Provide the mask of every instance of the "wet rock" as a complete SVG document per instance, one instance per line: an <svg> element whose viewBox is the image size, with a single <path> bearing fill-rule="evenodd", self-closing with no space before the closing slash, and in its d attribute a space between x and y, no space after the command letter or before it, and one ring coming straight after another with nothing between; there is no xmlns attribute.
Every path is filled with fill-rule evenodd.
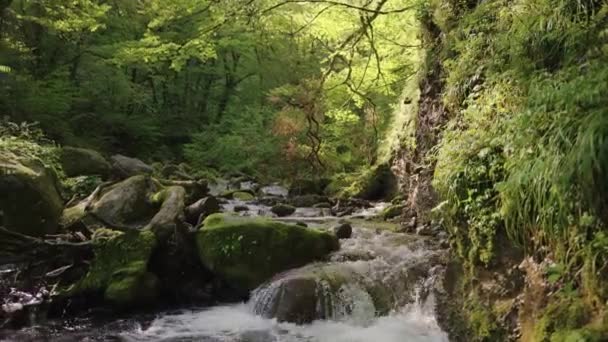
<svg viewBox="0 0 608 342"><path fill-rule="evenodd" d="M284 204L277 204L271 208L271 212L275 214L280 217L283 217L292 215L296 210L296 208L292 206Z"/></svg>
<svg viewBox="0 0 608 342"><path fill-rule="evenodd" d="M268 318L275 318L281 322L290 322L300 324L305 324L317 320L341 320L355 312L361 315L367 315L366 319L371 320L377 314L389 312L392 302L390 290L380 282L376 283L364 277L345 264L325 264L323 265L311 265L289 271L279 275L253 292L251 301L253 305L254 312Z"/></svg>
<svg viewBox="0 0 608 342"><path fill-rule="evenodd" d="M279 197L269 196L265 196L257 199L257 203L262 205L269 206L273 206L283 201L283 199Z"/></svg>
<svg viewBox="0 0 608 342"><path fill-rule="evenodd" d="M110 163L98 152L93 150L73 147L62 147L60 154L60 160L63 170L68 177L84 176L89 175L99 175L103 177L109 176L111 169Z"/></svg>
<svg viewBox="0 0 608 342"><path fill-rule="evenodd" d="M213 196L209 196L199 200L190 206L186 207L185 212L186 221L193 225L196 225L202 221L206 217L212 214L217 213L221 211L220 204L217 198Z"/></svg>
<svg viewBox="0 0 608 342"><path fill-rule="evenodd" d="M339 225L338 225L333 228L334 233L338 239L347 239L351 237L353 232L353 230L351 224L347 223L343 223Z"/></svg>
<svg viewBox="0 0 608 342"><path fill-rule="evenodd" d="M329 202L328 198L324 196L312 194L308 194L310 195L305 195L293 197L290 201L290 204L296 207L312 207L316 204L322 202Z"/></svg>
<svg viewBox="0 0 608 342"><path fill-rule="evenodd" d="M313 208L331 208L331 203L327 202L320 202L322 203L317 203L313 205Z"/></svg>
<svg viewBox="0 0 608 342"><path fill-rule="evenodd" d="M56 232L63 209L63 201L57 186L58 182L55 172L43 164L39 159L19 157L9 152L2 152L0 156L0 200L0 211L2 215L3 225L8 229L24 234L34 236L41 236L47 234L52 234Z"/></svg>
<svg viewBox="0 0 608 342"><path fill-rule="evenodd" d="M218 214L214 214L207 218L202 229L198 232L196 237L198 249L201 260L205 266L225 280L231 287L245 294L252 290L263 282L281 271L306 264L323 258L340 247L336 238L331 234L315 230L258 218L254 219Z"/></svg>
<svg viewBox="0 0 608 342"><path fill-rule="evenodd" d="M249 211L250 209L250 208L244 205L236 205L233 210L235 211L233 212L242 212Z"/></svg>
<svg viewBox="0 0 608 342"><path fill-rule="evenodd" d="M140 160L135 158L131 158L118 154L111 157L112 168L115 175L120 178L126 178L138 175L147 174L153 174L154 169Z"/></svg>
<svg viewBox="0 0 608 342"><path fill-rule="evenodd" d="M158 184L157 184L148 176L141 175L129 178L106 189L99 199L91 205L90 212L94 217L98 219L103 223L111 227L142 227L155 215L157 206L152 201L152 196L162 189Z"/></svg>

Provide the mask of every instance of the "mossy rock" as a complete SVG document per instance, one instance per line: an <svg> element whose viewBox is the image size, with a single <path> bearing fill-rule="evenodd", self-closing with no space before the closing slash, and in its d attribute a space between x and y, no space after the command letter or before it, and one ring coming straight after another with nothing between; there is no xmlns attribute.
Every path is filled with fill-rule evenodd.
<svg viewBox="0 0 608 342"><path fill-rule="evenodd" d="M144 226L155 214L159 203L154 203L154 195L158 193L161 187L153 181L151 177L142 175L129 178L108 188L95 203L91 206L90 211L93 216L108 225L115 227L131 227L135 228Z"/></svg>
<svg viewBox="0 0 608 342"><path fill-rule="evenodd" d="M402 215L403 211L404 211L405 207L404 205L391 205L389 206L383 210L381 215L384 220L387 220L395 218L401 215Z"/></svg>
<svg viewBox="0 0 608 342"><path fill-rule="evenodd" d="M105 177L109 175L111 171L111 164L98 152L93 150L73 147L63 147L60 152L60 159L63 170L68 177L95 175L99 175Z"/></svg>
<svg viewBox="0 0 608 342"><path fill-rule="evenodd" d="M314 194L307 194L309 195L304 195L293 197L290 201L291 204L296 207L312 207L316 204L324 202L329 202L329 199L325 196L318 195Z"/></svg>
<svg viewBox="0 0 608 342"><path fill-rule="evenodd" d="M157 293L158 283L153 275L149 274L147 268L148 261L156 245L156 239L154 233L148 230L122 232L106 229L98 229L93 236L94 246L94 259L86 275L67 291L67 295L72 295L92 293L104 293L104 299L119 308L125 308L133 304L138 305L148 300L154 299Z"/></svg>
<svg viewBox="0 0 608 342"><path fill-rule="evenodd" d="M0 203L0 209L3 213L3 223L6 228L26 235L37 236L42 236L46 234L52 234L56 232L63 209L63 201L57 186L58 182L56 174L53 169L45 166L42 161L36 158L19 157L9 152L2 152L0 156Z"/></svg>
<svg viewBox="0 0 608 342"><path fill-rule="evenodd" d="M159 295L160 283L158 277L154 274L146 271L146 263L142 261L135 261L125 267L120 269L113 273L109 283L105 291L104 296L105 300L120 308L127 308L132 304L141 305L151 304Z"/></svg>
<svg viewBox="0 0 608 342"><path fill-rule="evenodd" d="M250 194L252 193L242 191L238 191L233 193L232 196L233 199L244 201L251 201L255 199L254 195Z"/></svg>
<svg viewBox="0 0 608 342"><path fill-rule="evenodd" d="M203 227L197 234L197 244L201 260L205 266L225 280L233 288L243 293L247 293L274 275L285 270L301 266L316 260L323 259L331 252L340 248L336 237L328 233L273 221L261 219L252 219L219 214L213 214L206 219Z"/></svg>
<svg viewBox="0 0 608 342"><path fill-rule="evenodd" d="M283 217L291 215L296 211L296 208L290 205L284 204L277 204L271 208L272 213L273 213L280 217Z"/></svg>

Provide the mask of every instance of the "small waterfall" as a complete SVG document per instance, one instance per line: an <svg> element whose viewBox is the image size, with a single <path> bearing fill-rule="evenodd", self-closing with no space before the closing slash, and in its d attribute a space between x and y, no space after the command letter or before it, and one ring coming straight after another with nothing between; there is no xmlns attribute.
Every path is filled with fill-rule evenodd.
<svg viewBox="0 0 608 342"><path fill-rule="evenodd" d="M419 308L432 293L435 281L442 268L439 264L441 252L432 250L414 240L410 243L403 245L402 234L387 232L375 233L371 236L367 230L356 230L353 238L343 242L341 250L332 256L332 262L309 265L283 273L253 291L249 304L253 312L264 317L300 324L321 320L356 323L363 326L371 324L376 318L407 308Z"/></svg>

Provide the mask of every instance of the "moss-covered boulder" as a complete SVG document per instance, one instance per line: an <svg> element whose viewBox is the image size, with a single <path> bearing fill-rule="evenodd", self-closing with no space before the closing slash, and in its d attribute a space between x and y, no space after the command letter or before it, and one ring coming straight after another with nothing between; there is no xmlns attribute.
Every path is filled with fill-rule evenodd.
<svg viewBox="0 0 608 342"><path fill-rule="evenodd" d="M121 232L107 229L98 229L93 237L94 245L94 259L87 274L67 291L67 295L73 295L95 293L102 293L105 300L120 309L128 308L134 305L146 305L157 297L159 285L156 277L147 270L148 261L156 245L155 235L150 230Z"/></svg>
<svg viewBox="0 0 608 342"><path fill-rule="evenodd" d="M197 244L201 260L203 264L222 278L233 288L244 293L250 291L277 273L321 259L340 247L335 235L324 232L262 219L251 219L219 214L213 214L206 219L203 227L197 234Z"/></svg>
<svg viewBox="0 0 608 342"><path fill-rule="evenodd" d="M35 158L19 157L9 151L1 151L0 156L0 210L3 214L3 225L7 228L20 233L33 236L40 236L56 232L59 220L63 210L63 201L57 186L57 178L55 173L52 169L45 166L41 160Z"/></svg>
<svg viewBox="0 0 608 342"><path fill-rule="evenodd" d="M89 211L92 215L103 223L109 226L122 228L129 227L135 228L144 226L153 217L157 210L158 203L154 203L152 196L160 191L161 187L157 184L149 176L141 175L132 177L114 185L105 190L99 199L92 204Z"/></svg>
<svg viewBox="0 0 608 342"><path fill-rule="evenodd" d="M276 204L278 205L274 205L271 209L271 212L280 217L283 217L291 215L296 211L296 208L290 205L284 204Z"/></svg>
<svg viewBox="0 0 608 342"><path fill-rule="evenodd" d="M68 177L84 176L91 175L99 175L103 177L108 176L111 170L111 164L98 152L93 150L73 147L63 147L60 152L60 159L63 170Z"/></svg>

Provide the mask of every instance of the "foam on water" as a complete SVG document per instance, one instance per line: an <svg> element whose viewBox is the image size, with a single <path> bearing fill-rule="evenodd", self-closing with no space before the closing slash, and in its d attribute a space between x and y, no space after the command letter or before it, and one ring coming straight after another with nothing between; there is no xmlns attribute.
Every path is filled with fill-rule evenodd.
<svg viewBox="0 0 608 342"><path fill-rule="evenodd" d="M149 341L176 341L251 342L394 342L448 342L447 335L441 331L432 315L421 307L408 307L405 311L378 318L364 325L349 321L317 321L307 325L297 325L286 323L279 323L272 319L266 319L252 314L247 304L225 305L199 311L185 311L180 313L163 315L158 318L146 329L141 329L121 334L125 340L134 342Z"/></svg>

